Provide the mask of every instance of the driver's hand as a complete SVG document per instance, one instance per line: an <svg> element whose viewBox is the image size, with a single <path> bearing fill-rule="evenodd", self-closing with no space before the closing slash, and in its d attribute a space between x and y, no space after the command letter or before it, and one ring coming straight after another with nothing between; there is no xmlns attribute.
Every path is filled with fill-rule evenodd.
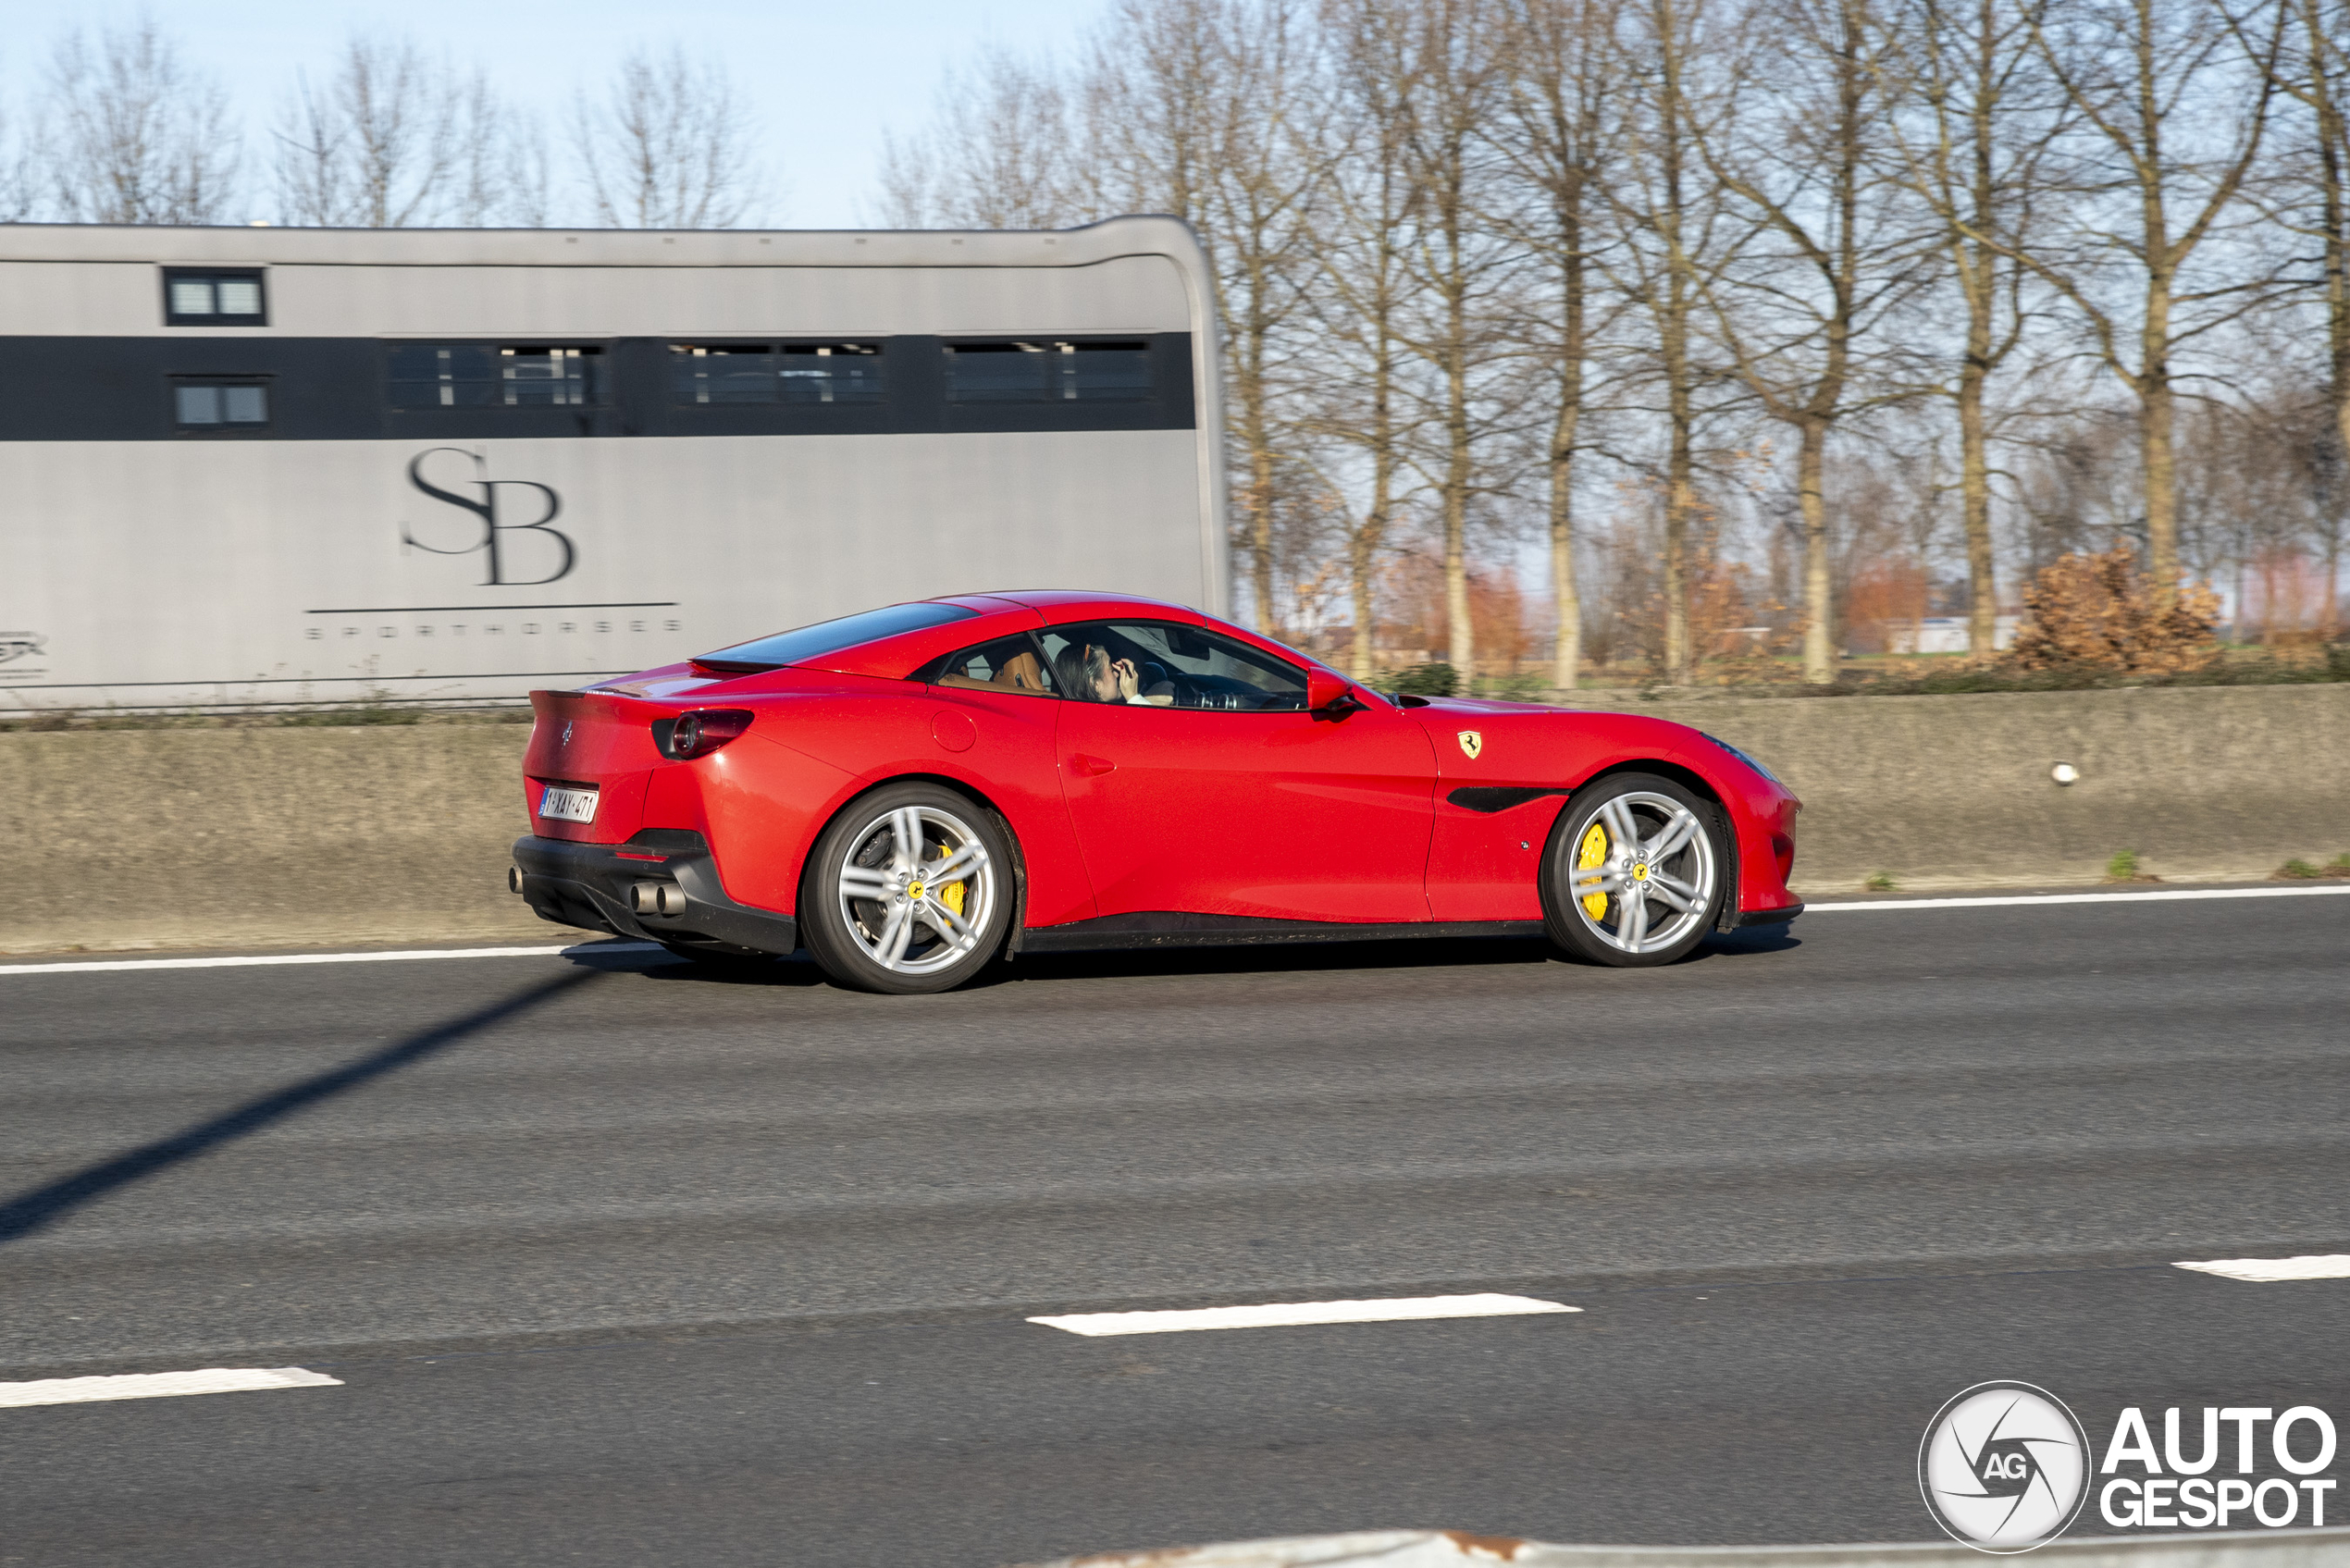
<svg viewBox="0 0 2350 1568"><path fill-rule="evenodd" d="M1120 699L1130 699L1137 695L1139 688L1139 679L1137 668L1131 660L1119 659L1112 662L1111 670L1116 680Z"/></svg>

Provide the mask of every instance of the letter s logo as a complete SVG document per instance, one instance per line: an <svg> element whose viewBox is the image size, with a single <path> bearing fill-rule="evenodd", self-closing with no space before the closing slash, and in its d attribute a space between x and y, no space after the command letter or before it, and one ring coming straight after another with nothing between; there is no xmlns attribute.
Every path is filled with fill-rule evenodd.
<svg viewBox="0 0 2350 1568"><path fill-rule="evenodd" d="M560 496L549 486L532 481L494 481L488 478L486 459L480 454L455 448L438 448L420 452L406 469L411 484L423 494L474 514L482 524L481 537L472 544L447 549L415 538L403 523L402 529L402 545L446 556L486 550L489 573L482 586L537 586L565 577L577 562L574 540L550 525L561 512ZM507 532L528 532L552 541L560 551L560 562L553 571L538 578L518 579L506 577L502 535ZM480 490L481 500L473 500L437 486L422 475L424 460L445 451L467 457L475 465L476 476L471 482ZM504 488L526 488L538 491L544 503L541 517L526 523L501 522L500 490Z"/></svg>

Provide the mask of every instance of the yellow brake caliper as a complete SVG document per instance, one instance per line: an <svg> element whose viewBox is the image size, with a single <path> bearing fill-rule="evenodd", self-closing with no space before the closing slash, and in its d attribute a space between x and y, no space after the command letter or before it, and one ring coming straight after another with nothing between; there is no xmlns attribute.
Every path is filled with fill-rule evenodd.
<svg viewBox="0 0 2350 1568"><path fill-rule="evenodd" d="M959 881L938 888L936 895L942 906L958 918L963 916L965 900L965 882ZM952 852L950 847L942 844L938 850L938 859L945 860Z"/></svg>
<svg viewBox="0 0 2350 1568"><path fill-rule="evenodd" d="M1577 868L1577 871L1602 867L1606 860L1609 847L1607 836L1602 825L1594 821L1578 847ZM1608 895L1603 892L1589 895L1580 901L1589 917L1597 922L1604 918L1608 903Z"/></svg>

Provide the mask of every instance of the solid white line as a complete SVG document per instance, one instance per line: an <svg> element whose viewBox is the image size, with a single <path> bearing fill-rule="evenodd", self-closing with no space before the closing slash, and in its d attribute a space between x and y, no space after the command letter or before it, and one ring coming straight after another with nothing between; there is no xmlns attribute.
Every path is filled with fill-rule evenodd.
<svg viewBox="0 0 2350 1568"><path fill-rule="evenodd" d="M1865 910L1901 910L2040 905L2089 904L2093 903L2283 897L2350 895L2350 884L2337 886L2233 888L2117 893L1899 899L1806 904L1806 913Z"/></svg>
<svg viewBox="0 0 2350 1568"><path fill-rule="evenodd" d="M1189 1310L1150 1311L1032 1316L1027 1321L1089 1337L1235 1328L1490 1316L1581 1312L1579 1307L1513 1295L1484 1293L1433 1297L1235 1306Z"/></svg>
<svg viewBox="0 0 2350 1568"><path fill-rule="evenodd" d="M659 951L659 945L650 943L615 943L600 945L545 945L343 953L90 961L16 965L0 964L0 977L15 975L378 962L460 958L504 957Z"/></svg>
<svg viewBox="0 0 2350 1568"><path fill-rule="evenodd" d="M620 942L600 944L230 957L80 961L27 964L0 963L0 977L19 975L405 961L659 951L659 944ZM2144 892L1879 900L1807 904L1806 913L1865 910L1902 910L2117 902L2308 896L2350 894L2350 884L2320 887L2241 888Z"/></svg>
<svg viewBox="0 0 2350 1568"><path fill-rule="evenodd" d="M2271 1282L2350 1278L2350 1254L2324 1254L2275 1259L2234 1259L2177 1263L2175 1266L2245 1282Z"/></svg>
<svg viewBox="0 0 2350 1568"><path fill-rule="evenodd" d="M300 1367L273 1368L216 1368L173 1373L88 1377L18 1382L0 1382L0 1407L19 1407L308 1387L342 1386L341 1380Z"/></svg>

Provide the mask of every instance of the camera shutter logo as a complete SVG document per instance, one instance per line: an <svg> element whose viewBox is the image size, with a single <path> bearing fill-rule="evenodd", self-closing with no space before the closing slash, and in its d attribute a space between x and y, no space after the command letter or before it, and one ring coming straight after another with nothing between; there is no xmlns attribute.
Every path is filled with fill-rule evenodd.
<svg viewBox="0 0 2350 1568"><path fill-rule="evenodd" d="M2073 1414L2055 1395L2030 1384L1992 1381L1969 1388L1947 1402L1929 1424L1919 1451L1919 1484L1927 1506L1940 1528L1963 1544L1995 1555L2028 1551L2060 1536L2078 1515L2086 1499L2092 1474L2085 1432Z"/></svg>

